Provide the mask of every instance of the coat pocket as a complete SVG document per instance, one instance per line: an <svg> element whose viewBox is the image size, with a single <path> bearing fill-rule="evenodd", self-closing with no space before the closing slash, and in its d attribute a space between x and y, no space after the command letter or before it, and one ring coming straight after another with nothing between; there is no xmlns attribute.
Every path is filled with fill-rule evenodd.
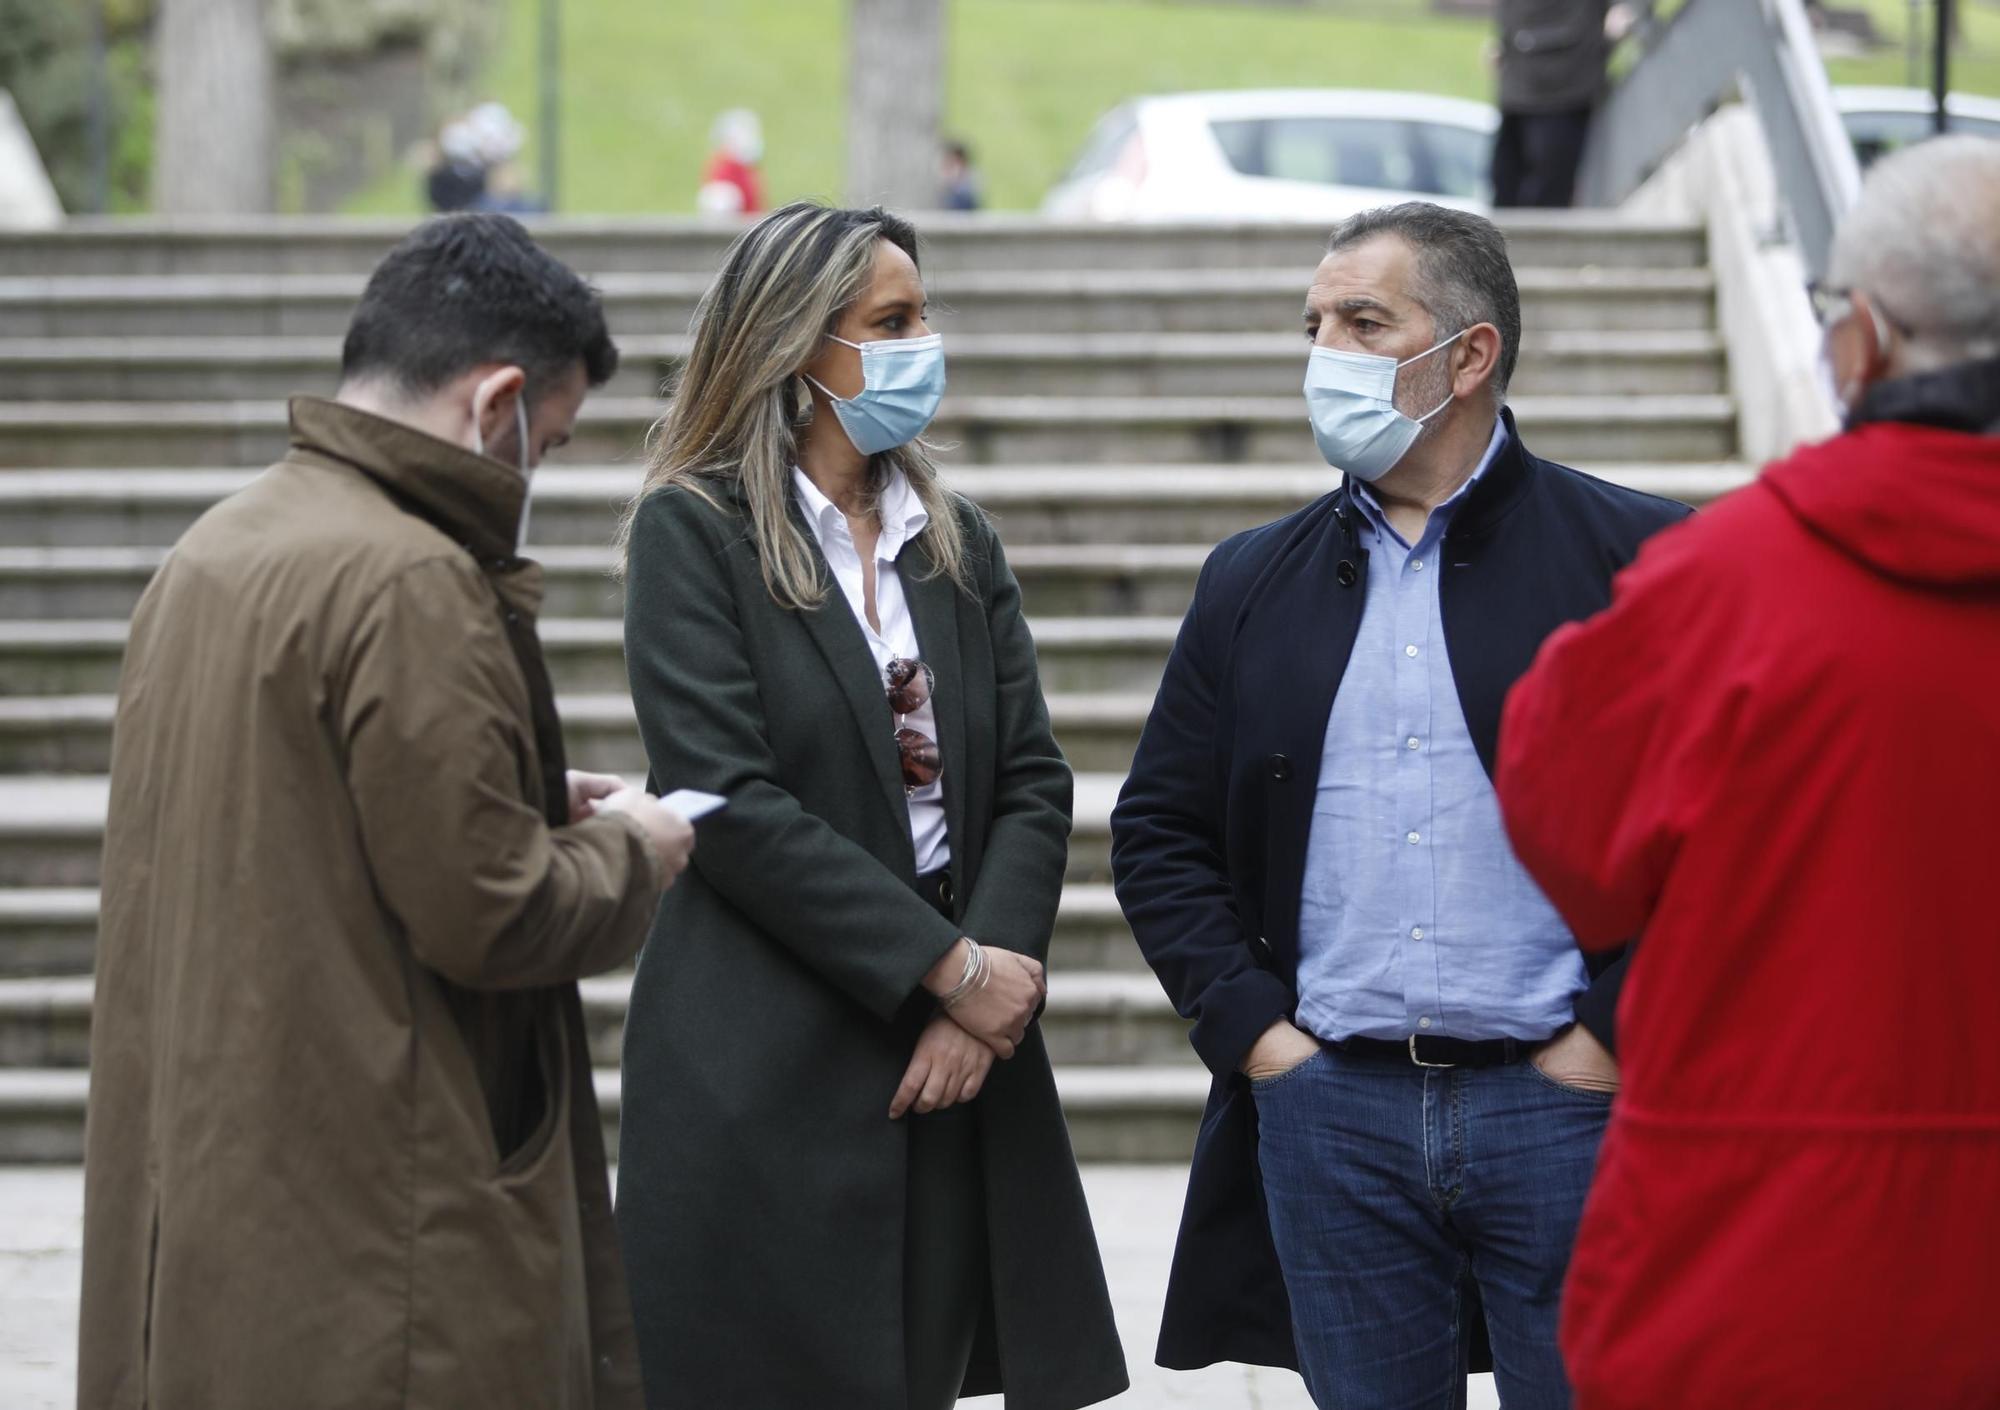
<svg viewBox="0 0 2000 1410"><path fill-rule="evenodd" d="M500 1156L496 1175L504 1181L529 1181L558 1143L558 1136L566 1129L569 1117L568 1044L566 1029L553 1005L539 1004L534 1029L535 1060L526 1068L526 1081L540 1090L522 1092L522 1100L540 1113L525 1137L509 1152L495 1142Z"/></svg>

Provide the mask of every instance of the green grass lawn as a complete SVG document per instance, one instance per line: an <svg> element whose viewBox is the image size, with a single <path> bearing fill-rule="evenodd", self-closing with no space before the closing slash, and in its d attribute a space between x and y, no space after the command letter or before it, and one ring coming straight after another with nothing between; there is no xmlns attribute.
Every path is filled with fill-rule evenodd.
<svg viewBox="0 0 2000 1410"><path fill-rule="evenodd" d="M1831 78L1836 84L1911 86L1907 47L1912 12L1907 0L1837 0L1842 6L1867 8L1886 43L1880 51L1860 58L1832 60L1828 65ZM1988 0L1966 0L1961 6L1961 28L1952 61L1952 87L1958 91L2000 97L2000 7ZM1919 40L1922 56L1914 86L1928 88L1931 81L1931 31L1927 4L1918 16Z"/></svg>
<svg viewBox="0 0 2000 1410"><path fill-rule="evenodd" d="M1132 95L1188 89L1301 85L1398 88L1489 98L1492 79L1481 53L1491 31L1487 21L1437 17L1425 0L1357 0L1327 9L1297 9L1187 0L950 0L946 126L974 146L992 208L1033 209L1070 162L1097 117ZM764 173L770 198L838 197L844 168L845 0L564 0L563 209L574 212L645 213L691 211L712 120L724 108L749 105L763 116L767 146ZM535 127L539 0L505 0L508 22L485 87ZM1965 91L2000 95L2000 10L1988 0L1969 0L1953 85ZM1907 0L1842 0L1869 5L1892 45L1875 54L1830 65L1835 83L1904 84ZM417 181L397 170L349 206L357 212L409 213L419 208Z"/></svg>
<svg viewBox="0 0 2000 1410"><path fill-rule="evenodd" d="M1091 125L1112 106L1136 94L1201 88L1298 85L1401 88L1485 98L1491 90L1481 51L1489 31L1485 21L1435 18L1424 0L1362 0L1335 13L1180 0L952 0L947 61L948 130L973 144L991 207L1031 210L1070 163ZM732 105L756 108L765 125L767 192L773 200L839 196L844 166L845 0L564 0L563 208L598 213L690 211L714 116ZM533 128L538 0L506 0L509 22L487 88ZM397 171L348 207L354 211L403 213L417 209L416 181Z"/></svg>

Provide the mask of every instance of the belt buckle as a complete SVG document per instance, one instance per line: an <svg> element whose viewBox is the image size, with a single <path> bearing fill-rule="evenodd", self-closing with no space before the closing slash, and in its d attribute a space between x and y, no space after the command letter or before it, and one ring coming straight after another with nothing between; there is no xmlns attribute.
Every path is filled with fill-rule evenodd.
<svg viewBox="0 0 2000 1410"><path fill-rule="evenodd" d="M1411 1034L1408 1040L1408 1049L1411 1061L1416 1067L1434 1069L1454 1069L1459 1065L1451 1062L1428 1062L1421 1059L1417 1054L1416 1044L1419 1035Z"/></svg>

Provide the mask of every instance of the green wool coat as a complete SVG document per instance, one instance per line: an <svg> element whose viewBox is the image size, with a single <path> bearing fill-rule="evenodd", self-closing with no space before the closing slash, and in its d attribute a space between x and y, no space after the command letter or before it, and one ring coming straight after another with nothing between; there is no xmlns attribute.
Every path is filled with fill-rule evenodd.
<svg viewBox="0 0 2000 1410"><path fill-rule="evenodd" d="M725 794L729 809L702 823L693 867L665 900L638 967L625 1043L618 1218L631 1282L649 1405L697 1410L897 1410L905 1405L902 1291L908 1125L886 1115L930 1006L920 980L961 934L1045 960L1063 883L1073 779L1052 735L1016 581L984 516L955 499L972 558L973 594L932 573L920 543L905 548L899 567L924 660L932 667L958 917L948 922L916 894L914 853L885 690L859 625L837 588L817 610L784 610L768 594L738 493L721 490L722 508L678 488L653 494L634 523L625 623L628 670L655 782ZM992 1258L991 1307L964 1393L1006 1392L1009 1410L1070 1410L1121 1392L1127 1381L1098 1253L1042 1036L1033 1028L1014 1060L997 1064L976 1105Z"/></svg>

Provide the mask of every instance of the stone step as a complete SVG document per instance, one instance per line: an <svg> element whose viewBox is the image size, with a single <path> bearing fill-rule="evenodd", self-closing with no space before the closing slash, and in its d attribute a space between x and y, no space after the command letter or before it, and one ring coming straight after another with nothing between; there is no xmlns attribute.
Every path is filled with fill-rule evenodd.
<svg viewBox="0 0 2000 1410"><path fill-rule="evenodd" d="M951 467L946 476L950 487L978 502L996 521L1012 558L1042 544L1207 546L1235 532L1280 518L1338 486L1339 474L1321 465L1288 466L1196 465ZM201 512L254 479L255 470L208 471L159 468L0 471L0 548L103 548L172 545ZM608 545L613 537L620 508L640 487L639 468L550 466L535 475L531 538L536 548ZM1747 483L1750 472L1741 465L1598 465L1586 466L1591 472L1631 487L1699 503Z"/></svg>
<svg viewBox="0 0 2000 1410"><path fill-rule="evenodd" d="M64 889L96 886L99 882L109 781L101 777L0 778L0 888Z"/></svg>
<svg viewBox="0 0 2000 1410"><path fill-rule="evenodd" d="M84 1069L0 1069L0 1165L81 1164L84 1152L84 1122L89 1079Z"/></svg>
<svg viewBox="0 0 2000 1410"><path fill-rule="evenodd" d="M1178 616L1184 611L1210 541L1115 543L1048 542L1048 538L1091 529L1116 534L1121 507L1116 501L1093 501L1081 495L1068 505L1010 511L999 524L1030 615L1048 621L1067 616ZM165 538L201 506L135 502L125 536L153 539L151 547L0 547L0 620L24 623L16 640L25 654L61 654L62 621L126 619L166 553ZM603 544L612 532L614 513L607 503L564 524L538 514L536 534L547 529L596 542L529 547L545 569L546 619L619 616L623 591L612 575L616 554ZM1324 474L1288 471L1296 491L1208 507L1169 499L1129 509L1132 522L1144 523L1151 514L1190 522L1205 513L1216 536L1276 518L1308 501L1308 488L1325 488ZM1606 480L1700 505L1749 483L1753 474L1741 465L1714 463L1598 471ZM50 507L0 515L0 523L22 537L85 538L122 517L115 504L84 508L74 533L60 524L61 510ZM77 650L99 649L85 639Z"/></svg>
<svg viewBox="0 0 2000 1410"><path fill-rule="evenodd" d="M1045 619L1083 615L1181 615L1208 549L1200 544L1027 545L1008 552L1031 615ZM168 549L166 548L0 549L0 620L23 623L13 638L23 652L56 655L65 652L63 621L127 619ZM617 618L622 613L623 589L610 575L615 555L606 547L564 547L532 550L545 569L545 610L551 623L565 617ZM102 649L80 630L75 650Z"/></svg>
<svg viewBox="0 0 2000 1410"><path fill-rule="evenodd" d="M0 887L47 889L93 887L99 884L109 781L101 776L0 776ZM1066 880L1072 883L1109 883L1109 816L1123 778L1114 774L1079 773L1076 779L1073 831Z"/></svg>
<svg viewBox="0 0 2000 1410"><path fill-rule="evenodd" d="M1179 626L1179 615L1155 617L1052 617L1029 620L1037 642L1042 685L1052 694L1155 690ZM28 697L115 695L127 636L125 621L0 621L0 702ZM556 688L569 693L620 693L628 689L620 620L613 617L544 620L539 630ZM1193 566L1176 581L1191 590Z"/></svg>
<svg viewBox="0 0 2000 1410"><path fill-rule="evenodd" d="M1278 268L1223 266L1177 270L985 270L937 276L929 284L932 329L945 335L1138 333L1279 332L1296 327L1314 259ZM0 339L273 336L331 338L343 335L365 281L353 275L230 275L144 276L111 275L70 278L0 278ZM1618 329L1629 331L1706 330L1715 328L1714 277L1708 269L1587 267L1519 269L1524 325L1538 333ZM685 333L710 277L704 273L609 274L599 281L613 334L627 338Z"/></svg>
<svg viewBox="0 0 2000 1410"><path fill-rule="evenodd" d="M1184 1163L1190 1158L1208 1085L1207 1072L1190 1064L1167 1067L1060 1067L1055 1075L1076 1157L1086 1163ZM86 1069L0 1069L0 1164L78 1164L83 1158L84 1118L89 1081ZM620 1073L614 1069L597 1069L596 1080L608 1153L615 1161L621 1100Z"/></svg>
<svg viewBox="0 0 2000 1410"><path fill-rule="evenodd" d="M98 892L87 887L48 889L0 888L0 978L58 977L92 973L99 913ZM1080 883L1065 887L1050 948L1050 968L1059 973L1107 972L1144 973L1145 964L1109 885Z"/></svg>
<svg viewBox="0 0 2000 1410"><path fill-rule="evenodd" d="M88 974L92 971L99 914L98 892L88 887L47 889L0 888L0 978L13 978Z"/></svg>
<svg viewBox="0 0 2000 1410"><path fill-rule="evenodd" d="M0 697L0 775L101 774L110 768L116 697L106 694L72 696ZM1047 698L1056 737L1073 768L1091 772L1122 772L1128 769L1152 700L1151 690L1096 694L1049 692ZM571 767L643 778L648 767L631 698L622 688L614 692L568 695L558 700Z"/></svg>
<svg viewBox="0 0 2000 1410"><path fill-rule="evenodd" d="M1299 391L1306 350L1297 332L1213 334L957 335L948 346L949 380L954 394L974 396L1285 396ZM101 339L61 337L0 342L0 388L16 401L202 401L284 397L301 392L326 394L338 383L339 347L337 339L213 338ZM1726 391L1726 364L1719 336L1700 330L1645 333L1582 331L1528 339L1511 385L1516 395L1699 395ZM688 340L681 337L640 336L622 340L620 369L604 395L655 396L677 370Z"/></svg>
<svg viewBox="0 0 2000 1410"><path fill-rule="evenodd" d="M1173 1010L1156 980L1148 973L1055 973L1050 976L1049 1000L1041 1024L1054 1063L1071 1066L1133 1066L1188 1065L1196 1061L1187 1039L1188 1026ZM88 1067L94 978L88 975L0 979L0 1068L18 1069ZM620 1063L632 982L630 974L613 974L584 981L582 988L592 1063L610 1069Z"/></svg>
<svg viewBox="0 0 2000 1410"><path fill-rule="evenodd" d="M1310 464L1315 448L1301 396L1160 398L948 397L931 434L955 464L1212 463ZM289 443L285 407L277 402L155 403L115 402L0 403L0 467L148 466L162 462L202 468L256 468L279 458ZM1565 463L1711 461L1730 458L1736 451L1735 410L1728 396L1551 397L1511 400L1539 455ZM662 407L653 399L602 398L587 404L571 447L576 457L640 463L646 436Z"/></svg>
<svg viewBox="0 0 2000 1410"><path fill-rule="evenodd" d="M87 1068L89 1061L89 1035L94 979L89 975L0 980L0 1069Z"/></svg>
<svg viewBox="0 0 2000 1410"><path fill-rule="evenodd" d="M392 218L254 217L202 220L121 217L71 220L55 232L0 233L0 267L18 275L367 273L410 228L409 220ZM1324 247L1328 226L1321 222L1208 222L1138 226L1048 221L1030 214L957 216L927 213L920 220L925 271L937 275L968 269L1193 269L1273 266L1309 270ZM1697 224L1642 222L1611 212L1501 212L1496 213L1516 265L1687 267L1706 261L1706 236ZM682 218L559 217L530 220L536 237L573 267L591 273L713 271L742 226L733 222Z"/></svg>

